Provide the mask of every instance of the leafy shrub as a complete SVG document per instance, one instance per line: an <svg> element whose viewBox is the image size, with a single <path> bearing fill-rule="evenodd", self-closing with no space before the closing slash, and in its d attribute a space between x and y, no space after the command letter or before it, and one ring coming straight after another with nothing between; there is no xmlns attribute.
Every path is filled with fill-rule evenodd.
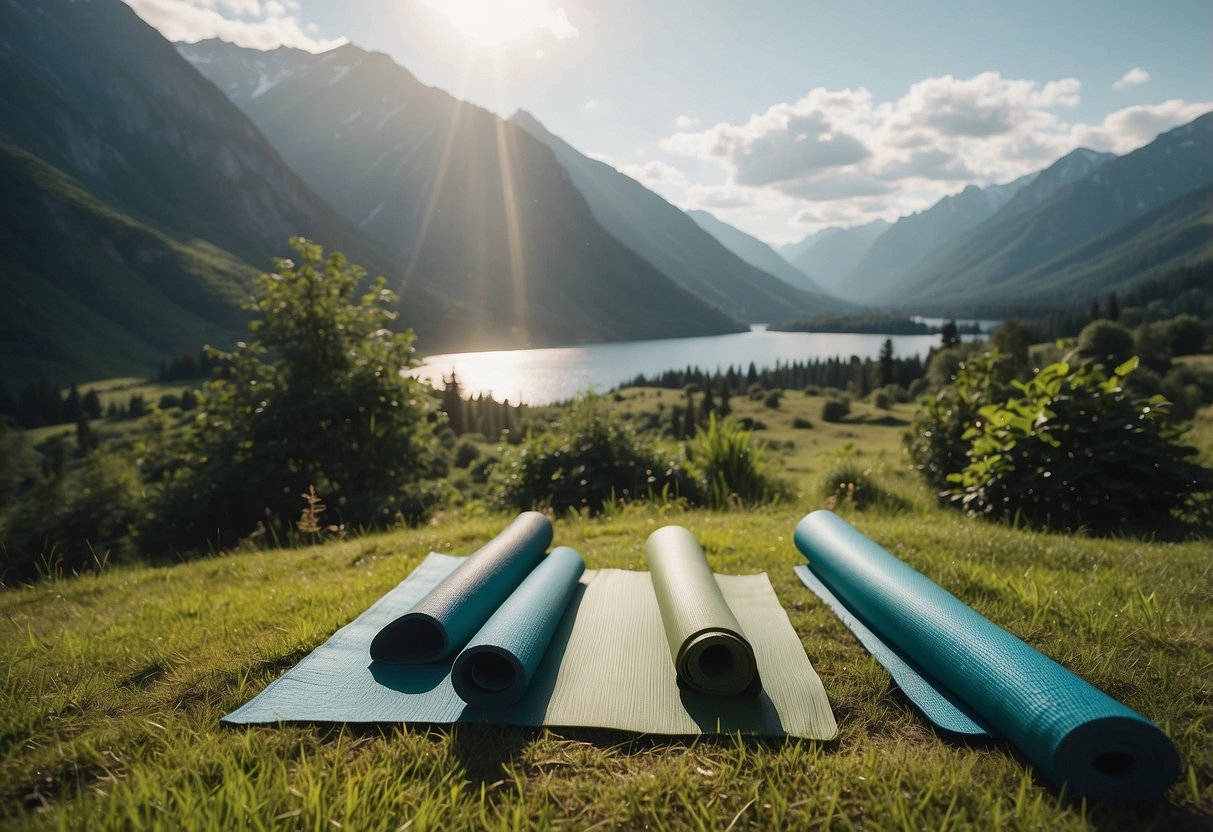
<svg viewBox="0 0 1213 832"><path fill-rule="evenodd" d="M705 480L708 501L712 506L720 508L737 504L750 505L767 502L784 495L786 487L770 474L763 448L751 441L751 433L733 418L717 420L714 413L688 446L688 455L695 469Z"/></svg>
<svg viewBox="0 0 1213 832"><path fill-rule="evenodd" d="M453 465L457 468L462 469L466 469L481 456L481 451L477 445L465 439L459 442L455 449L454 454Z"/></svg>
<svg viewBox="0 0 1213 832"><path fill-rule="evenodd" d="M792 418L791 426L795 429L812 429L813 425L811 421L799 416L797 416Z"/></svg>
<svg viewBox="0 0 1213 832"><path fill-rule="evenodd" d="M841 466L833 470L824 478L822 492L825 507L832 510L848 507L863 511L869 508L877 508L889 511L905 511L909 504L902 498L884 488L872 475L871 471L851 462L844 462Z"/></svg>
<svg viewBox="0 0 1213 832"><path fill-rule="evenodd" d="M1170 523L1177 510L1194 509L1213 486L1213 473L1189 461L1196 451L1178 443L1179 431L1169 423L1167 402L1161 397L1137 398L1124 391L1123 380L1138 364L1133 358L1106 377L1093 363L1049 365L1027 382L1015 384L1022 394L1005 402L983 405L964 435L971 443L968 464L949 477L951 497L969 513L997 519L1014 517L1032 526L1059 529L1085 528L1104 533L1130 525L1156 531Z"/></svg>
<svg viewBox="0 0 1213 832"><path fill-rule="evenodd" d="M1133 355L1134 345L1133 332L1120 324L1109 320L1096 320L1087 325L1081 332L1078 339L1078 350L1081 357L1091 359L1108 367L1120 366Z"/></svg>
<svg viewBox="0 0 1213 832"><path fill-rule="evenodd" d="M817 396L821 394L821 389L819 385L813 384L808 384L803 391L805 396Z"/></svg>
<svg viewBox="0 0 1213 832"><path fill-rule="evenodd" d="M830 398L823 402L821 416L822 420L826 422L833 423L839 422L846 418L850 412L850 406L849 402L843 399Z"/></svg>
<svg viewBox="0 0 1213 832"><path fill-rule="evenodd" d="M892 409L893 401L891 395L886 391L882 389L873 393L871 399L873 406L879 409L886 410Z"/></svg>
<svg viewBox="0 0 1213 832"><path fill-rule="evenodd" d="M28 580L41 571L52 573L75 573L99 568L107 562L129 561L137 556L133 527L144 504L143 489L137 469L119 455L94 451L80 464L59 477L48 477L36 483L27 499L16 505L8 519L0 548L0 570L8 580Z"/></svg>
<svg viewBox="0 0 1213 832"><path fill-rule="evenodd" d="M1003 356L998 353L982 353L957 364L952 382L922 400L904 442L913 466L936 492L943 492L949 488L949 476L964 469L969 463L968 453L971 443L967 433L976 422L980 408L993 402L1004 400L1008 396L999 379Z"/></svg>
<svg viewBox="0 0 1213 832"><path fill-rule="evenodd" d="M641 499L660 494L697 499L699 486L682 461L664 451L653 440L636 432L618 413L602 411L595 396L586 396L563 410L558 421L542 434L516 447L507 447L489 477L490 501L503 508L520 509L550 507L561 513L571 508L596 513L617 500Z"/></svg>
<svg viewBox="0 0 1213 832"><path fill-rule="evenodd" d="M768 391L763 399L764 406L771 409L775 409L779 408L783 394L783 391L779 389L773 389Z"/></svg>

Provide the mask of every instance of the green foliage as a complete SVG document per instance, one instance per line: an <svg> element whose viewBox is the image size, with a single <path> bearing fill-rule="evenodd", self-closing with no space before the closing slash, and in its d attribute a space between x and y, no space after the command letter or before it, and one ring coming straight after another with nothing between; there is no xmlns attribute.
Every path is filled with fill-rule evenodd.
<svg viewBox="0 0 1213 832"><path fill-rule="evenodd" d="M1079 353L1082 357L1091 359L1108 367L1118 367L1134 355L1134 343L1133 332L1126 327L1110 320L1096 320L1085 327L1080 334L1078 340Z"/></svg>
<svg viewBox="0 0 1213 832"><path fill-rule="evenodd" d="M0 416L0 510L4 509L24 490L32 483L37 474L39 457L26 433L4 417Z"/></svg>
<svg viewBox="0 0 1213 832"><path fill-rule="evenodd" d="M770 472L762 447L751 441L751 433L733 418L718 420L713 413L704 429L700 430L687 449L692 464L705 481L708 501L713 507L722 508L739 504L750 505L768 502L784 495L786 489Z"/></svg>
<svg viewBox="0 0 1213 832"><path fill-rule="evenodd" d="M1172 522L1177 512L1197 508L1196 501L1213 487L1211 473L1188 460L1197 452L1178 443L1179 432L1168 421L1168 404L1161 396L1139 399L1124 391L1124 379L1138 364L1133 358L1107 377L1092 363L1048 365L1027 382L1015 384L1021 394L1004 402L982 405L962 438L970 443L968 465L949 476L951 497L969 513L997 519L1012 518L1035 527L1111 532L1132 526L1154 531Z"/></svg>
<svg viewBox="0 0 1213 832"><path fill-rule="evenodd" d="M850 413L850 403L846 399L836 398L827 398L822 405L821 417L824 422L839 422L846 418Z"/></svg>
<svg viewBox="0 0 1213 832"><path fill-rule="evenodd" d="M298 496L313 486L329 507L328 520L348 526L373 526L421 520L438 497L438 486L426 480L440 473L431 450L430 404L423 386L399 371L417 365L411 332L391 332L395 297L378 278L364 295L354 297L365 273L336 252L325 256L320 246L300 238L290 240L300 260L276 259L276 271L257 279L249 328L253 338L218 358L226 371L207 385L205 404L184 444L184 466L167 478L148 542L154 550L192 549L207 544L228 546L262 526L285 530L298 510Z"/></svg>
<svg viewBox="0 0 1213 832"><path fill-rule="evenodd" d="M1002 384L999 380L1005 356L997 352L980 354L956 364L951 383L924 399L905 438L905 446L912 465L937 493L949 488L949 476L964 469L969 463L968 451L970 443L965 434L976 421L980 408L1005 397ZM936 366L934 359L930 365L933 370Z"/></svg>
<svg viewBox="0 0 1213 832"><path fill-rule="evenodd" d="M771 409L778 409L783 395L783 391L779 389L772 389L766 393L763 399L764 406Z"/></svg>
<svg viewBox="0 0 1213 832"><path fill-rule="evenodd" d="M889 491L874 477L871 470L852 462L845 462L838 467L830 471L824 478L821 492L825 507L832 510L852 508L860 511L873 508L891 512L904 511L909 505L904 499Z"/></svg>
<svg viewBox="0 0 1213 832"><path fill-rule="evenodd" d="M595 396L585 396L566 408L547 431L518 446L506 448L489 478L490 501L505 509L551 508L558 512L572 510L596 513L620 500L629 502L655 495L696 498L699 488L684 463L628 424L617 412L606 412Z"/></svg>
<svg viewBox="0 0 1213 832"><path fill-rule="evenodd" d="M37 482L26 499L17 504L7 519L0 555L0 570L7 580L28 580L40 572L52 574L72 573L101 568L104 564L133 560L137 554L133 529L144 505L144 490L136 466L116 454L96 451L61 476L48 476Z"/></svg>

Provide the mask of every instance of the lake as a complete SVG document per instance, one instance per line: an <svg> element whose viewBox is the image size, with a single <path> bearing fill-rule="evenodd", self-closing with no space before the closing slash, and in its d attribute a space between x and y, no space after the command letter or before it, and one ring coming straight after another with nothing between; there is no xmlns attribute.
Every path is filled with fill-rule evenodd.
<svg viewBox="0 0 1213 832"><path fill-rule="evenodd" d="M755 324L749 332L718 336L603 343L569 347L430 355L414 375L441 388L443 376L455 371L465 396L486 395L532 405L542 405L567 400L586 389L602 393L641 374L652 376L667 370L696 366L708 372L733 366L744 372L752 361L759 370L783 363L840 357L876 358L885 339L891 337L896 356L924 355L941 341L939 335L901 335L775 332Z"/></svg>

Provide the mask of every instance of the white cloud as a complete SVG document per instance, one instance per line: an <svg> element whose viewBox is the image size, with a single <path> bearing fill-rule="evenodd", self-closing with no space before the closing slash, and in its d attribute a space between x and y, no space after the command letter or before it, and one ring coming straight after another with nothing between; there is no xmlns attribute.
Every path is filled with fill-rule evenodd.
<svg viewBox="0 0 1213 832"><path fill-rule="evenodd" d="M653 160L643 164L629 164L618 166L618 170L648 187L652 188L664 185L681 185L687 182L685 174L680 170L660 160Z"/></svg>
<svg viewBox="0 0 1213 832"><path fill-rule="evenodd" d="M603 106L602 102L595 100L588 100L582 105L584 110L588 112L592 112L599 109Z"/></svg>
<svg viewBox="0 0 1213 832"><path fill-rule="evenodd" d="M687 115L678 115L675 119L674 123L676 130L688 130L699 125L699 118Z"/></svg>
<svg viewBox="0 0 1213 832"><path fill-rule="evenodd" d="M722 123L700 130L680 129L659 144L666 152L701 160L723 168L730 202L742 202L739 193L752 205L794 204L784 216L796 216L799 223L855 224L880 217L889 219L924 208L969 184L984 185L1005 182L1046 166L1080 145L1122 153L1151 141L1159 132L1186 122L1213 108L1213 104L1175 101L1126 108L1110 114L1099 124L1074 123L1069 112L1080 102L1081 83L1073 77L1044 82L1005 78L995 72L984 72L967 79L943 76L914 83L900 99L878 102L865 88L836 90L816 88L797 101L777 104L739 124ZM711 205L700 193L700 204Z"/></svg>
<svg viewBox="0 0 1213 832"><path fill-rule="evenodd" d="M1140 67L1134 67L1126 72L1120 79L1113 83L1113 88L1119 90L1143 84L1150 80L1150 76L1148 72Z"/></svg>
<svg viewBox="0 0 1213 832"><path fill-rule="evenodd" d="M134 11L169 40L190 42L217 37L241 46L265 50L283 46L295 47L314 52L324 51L346 43L345 38L331 39L318 39L313 36L316 30L313 24L305 24L300 20L298 0L268 0L263 4L255 0L125 0Z"/></svg>
<svg viewBox="0 0 1213 832"><path fill-rule="evenodd" d="M1213 111L1213 102L1187 103L1177 98L1153 105L1137 105L1121 109L1110 114L1098 125L1075 125L1071 132L1073 145L1122 154L1148 143L1161 133L1190 121L1207 112Z"/></svg>

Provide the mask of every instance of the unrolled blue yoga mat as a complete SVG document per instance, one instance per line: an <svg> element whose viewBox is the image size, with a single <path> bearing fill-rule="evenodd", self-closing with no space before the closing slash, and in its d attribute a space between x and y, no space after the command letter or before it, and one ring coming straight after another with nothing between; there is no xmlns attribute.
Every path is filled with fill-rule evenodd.
<svg viewBox="0 0 1213 832"><path fill-rule="evenodd" d="M1178 755L1169 739L1146 718L1113 699L987 619L870 540L833 513L821 509L806 516L796 527L793 541L808 560L810 573L885 649L872 649L879 661L892 654L913 664L912 669L932 692L925 698L912 685L902 690L934 721L941 701L955 703L1012 743L1054 782L1066 785L1072 792L1099 799L1132 802L1156 800L1179 775Z"/></svg>

